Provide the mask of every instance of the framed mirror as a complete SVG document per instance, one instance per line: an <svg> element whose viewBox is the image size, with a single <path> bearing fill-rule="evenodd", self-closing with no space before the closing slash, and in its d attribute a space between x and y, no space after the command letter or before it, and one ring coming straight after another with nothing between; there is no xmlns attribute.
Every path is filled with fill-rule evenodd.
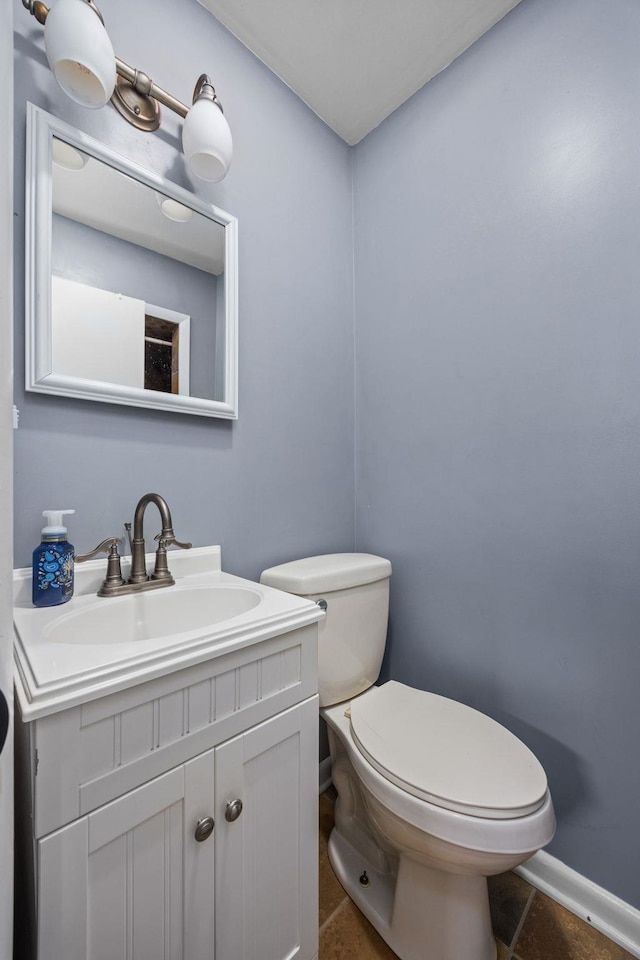
<svg viewBox="0 0 640 960"><path fill-rule="evenodd" d="M237 222L236 218L133 162L34 105L28 103L26 183L26 389L34 392L235 420L237 416Z"/></svg>

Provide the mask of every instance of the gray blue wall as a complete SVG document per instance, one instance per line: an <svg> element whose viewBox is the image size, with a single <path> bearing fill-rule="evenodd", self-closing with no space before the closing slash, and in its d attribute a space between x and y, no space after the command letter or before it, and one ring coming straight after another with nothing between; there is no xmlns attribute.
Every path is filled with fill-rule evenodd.
<svg viewBox="0 0 640 960"><path fill-rule="evenodd" d="M389 556L394 565L387 675L468 702L508 725L538 753L549 774L560 826L549 852L628 902L640 907L638 806L640 797L640 311L640 72L638 68L640 5L634 0L526 0L354 150L357 391L357 547Z"/></svg>
<svg viewBox="0 0 640 960"><path fill-rule="evenodd" d="M200 71L211 74L233 131L236 155L230 172L222 184L207 184L186 174L180 141L182 121L166 109L162 129L151 135L134 130L109 106L96 112L78 107L57 88L46 63L41 27L19 5L15 15L16 99L15 110L16 402L20 409L20 427L16 434L15 564L27 566L42 523L41 510L56 504L78 510L68 530L78 550L89 549L109 534L119 534L142 494L153 489L164 495L172 508L176 535L195 544L221 543L225 569L255 578L265 566L311 552L354 548L351 150L194 0L154 2L151 22L148 4L106 0L100 5L118 57L143 70L183 102L188 102ZM240 287L240 416L237 422L140 411L130 408L23 393L24 237L24 151L26 99L239 217ZM156 520L149 511L150 535Z"/></svg>

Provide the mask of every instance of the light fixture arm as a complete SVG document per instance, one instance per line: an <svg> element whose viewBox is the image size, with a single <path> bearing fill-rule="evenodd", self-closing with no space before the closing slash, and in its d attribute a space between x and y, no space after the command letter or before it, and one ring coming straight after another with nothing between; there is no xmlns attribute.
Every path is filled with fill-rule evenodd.
<svg viewBox="0 0 640 960"><path fill-rule="evenodd" d="M22 0L23 5L40 24L44 26L46 19L46 17L49 11L45 4L37 0Z"/></svg>
<svg viewBox="0 0 640 960"><path fill-rule="evenodd" d="M196 103L197 100L203 99L207 99L213 102L223 112L222 106L219 101L211 80L208 75L203 73L198 79L195 86L192 99L192 103Z"/></svg>
<svg viewBox="0 0 640 960"><path fill-rule="evenodd" d="M22 0L23 6L44 26L49 10L41 0ZM84 0L87 4L96 14L99 18L104 26L104 19L96 4L91 0Z"/></svg>
<svg viewBox="0 0 640 960"><path fill-rule="evenodd" d="M118 75L127 81L141 95L150 97L172 110L183 118L187 116L189 108L170 94L161 88L144 73L130 66L116 56L116 70Z"/></svg>

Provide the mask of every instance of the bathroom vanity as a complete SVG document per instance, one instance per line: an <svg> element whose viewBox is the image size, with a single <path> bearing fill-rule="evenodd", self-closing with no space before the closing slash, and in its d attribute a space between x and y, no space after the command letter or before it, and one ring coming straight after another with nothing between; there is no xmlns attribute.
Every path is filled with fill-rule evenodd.
<svg viewBox="0 0 640 960"><path fill-rule="evenodd" d="M315 604L220 572L220 548L211 547L170 555L175 586L143 595L103 599L95 596L105 565L97 560L76 573L76 598L62 607L39 611L29 606L29 571L15 571L15 644L19 755L24 769L19 785L26 835L17 853L28 879L23 900L37 938L37 960L115 960L127 958L189 960L312 960L317 956L317 624L324 614Z"/></svg>

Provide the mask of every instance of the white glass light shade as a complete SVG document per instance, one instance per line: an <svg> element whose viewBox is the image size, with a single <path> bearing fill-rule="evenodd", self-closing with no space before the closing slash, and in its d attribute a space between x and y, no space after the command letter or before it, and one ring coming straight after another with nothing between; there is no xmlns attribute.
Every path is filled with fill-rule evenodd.
<svg viewBox="0 0 640 960"><path fill-rule="evenodd" d="M53 73L62 90L72 99L84 107L97 108L104 106L112 95L116 78L116 67L114 50L104 26L96 13L84 0L55 0L47 15L44 34L46 54Z"/></svg>
<svg viewBox="0 0 640 960"><path fill-rule="evenodd" d="M182 140L184 153L192 172L202 179L209 181L221 181L228 171L231 162L233 149L231 131L224 115L218 106L211 99L203 98L197 100L190 109L183 123Z"/></svg>

